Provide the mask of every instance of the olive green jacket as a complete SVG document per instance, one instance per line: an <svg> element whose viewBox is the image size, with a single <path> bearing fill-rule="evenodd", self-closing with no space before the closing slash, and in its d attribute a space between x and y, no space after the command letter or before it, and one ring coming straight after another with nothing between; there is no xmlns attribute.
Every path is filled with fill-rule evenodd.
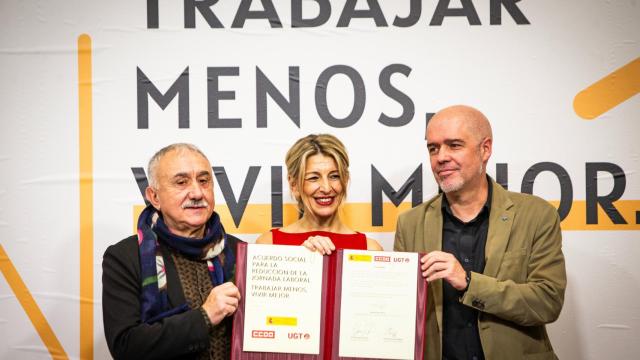
<svg viewBox="0 0 640 360"><path fill-rule="evenodd" d="M461 303L479 310L478 325L483 351L487 359L558 359L554 353L544 325L556 321L563 305L566 282L565 262L561 247L562 243L559 217L556 210L547 202L535 196L507 191L494 182L485 255L486 265L483 273L472 273L468 289L460 299ZM441 210L442 194L400 215L398 219L394 247L394 251L425 252L441 250L443 218ZM425 359L441 359L443 295L442 280L436 280L428 285Z"/></svg>

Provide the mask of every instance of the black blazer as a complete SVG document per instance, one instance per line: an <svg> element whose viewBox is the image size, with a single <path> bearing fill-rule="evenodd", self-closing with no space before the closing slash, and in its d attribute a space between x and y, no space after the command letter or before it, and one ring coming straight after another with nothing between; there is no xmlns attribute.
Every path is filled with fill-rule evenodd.
<svg viewBox="0 0 640 360"><path fill-rule="evenodd" d="M134 235L108 247L103 256L102 293L102 303L104 330L109 350L115 359L186 359L195 358L198 353L209 348L209 330L202 313L197 309L192 309L180 314L171 316L150 325L141 322L141 271L137 236ZM167 248L160 244L165 262L167 281L167 292L170 304L173 308L186 302L175 265ZM227 246L231 246L235 254L239 239L227 234ZM232 317L228 317L224 320L231 322Z"/></svg>

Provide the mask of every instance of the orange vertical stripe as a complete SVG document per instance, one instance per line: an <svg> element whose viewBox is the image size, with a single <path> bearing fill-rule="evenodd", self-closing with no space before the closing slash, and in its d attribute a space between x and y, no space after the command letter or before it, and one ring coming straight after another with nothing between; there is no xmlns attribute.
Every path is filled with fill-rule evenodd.
<svg viewBox="0 0 640 360"><path fill-rule="evenodd" d="M87 34L83 34L78 37L78 88L79 110L79 197L80 201L79 208L80 242L80 266L79 270L80 282L80 322L79 326L80 334L80 359L93 360L93 329L94 325L93 316L93 221L93 170L92 123L92 48L91 39Z"/></svg>
<svg viewBox="0 0 640 360"><path fill-rule="evenodd" d="M0 246L0 270L3 274L16 297L23 308L50 354L53 359L69 359L61 344L25 284L1 244Z"/></svg>
<svg viewBox="0 0 640 360"><path fill-rule="evenodd" d="M573 105L576 114L585 119L590 120L599 116L633 96L640 92L640 57L639 57L596 82L579 93L575 96Z"/></svg>

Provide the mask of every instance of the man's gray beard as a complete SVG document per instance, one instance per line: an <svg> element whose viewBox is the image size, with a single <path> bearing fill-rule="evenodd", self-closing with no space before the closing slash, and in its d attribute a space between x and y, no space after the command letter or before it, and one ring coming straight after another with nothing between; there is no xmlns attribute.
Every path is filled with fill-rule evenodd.
<svg viewBox="0 0 640 360"><path fill-rule="evenodd" d="M465 183L464 179L460 179L460 181L456 183L453 183L445 184L445 180L439 183L440 188L445 194L451 192L455 192L461 189Z"/></svg>
<svg viewBox="0 0 640 360"><path fill-rule="evenodd" d="M445 181L439 182L440 189L446 194L447 193L454 192L458 191L462 189L466 183L466 179L460 179L460 181L456 183L451 183L447 185L446 186ZM478 175L482 175L484 170L483 165L481 162L480 165L478 169Z"/></svg>

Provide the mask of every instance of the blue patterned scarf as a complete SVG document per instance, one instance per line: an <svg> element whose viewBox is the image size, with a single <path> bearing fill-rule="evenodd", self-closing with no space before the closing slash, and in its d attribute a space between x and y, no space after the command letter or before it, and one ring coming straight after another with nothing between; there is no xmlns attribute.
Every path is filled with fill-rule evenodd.
<svg viewBox="0 0 640 360"><path fill-rule="evenodd" d="M214 287L232 279L234 270L235 258L230 245L225 247L226 235L217 213L213 213L206 226L205 236L201 239L187 238L172 234L164 222L162 214L150 205L143 210L138 220L138 239L142 278L141 311L142 322L150 324L169 316L187 311L189 307L186 303L170 309L166 287L166 281L164 259L159 247L159 242L179 252L185 256L192 259L207 261L210 277ZM220 252L224 254L225 260L224 269L219 258Z"/></svg>

